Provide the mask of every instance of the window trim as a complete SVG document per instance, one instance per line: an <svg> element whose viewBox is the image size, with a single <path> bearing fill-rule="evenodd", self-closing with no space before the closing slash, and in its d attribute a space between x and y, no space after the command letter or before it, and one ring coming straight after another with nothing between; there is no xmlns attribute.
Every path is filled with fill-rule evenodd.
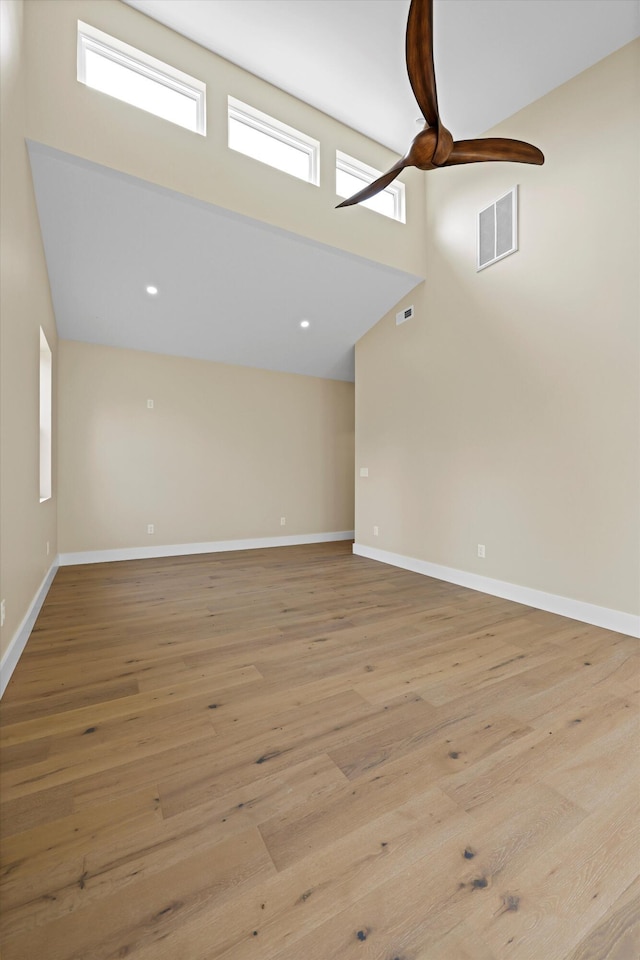
<svg viewBox="0 0 640 960"><path fill-rule="evenodd" d="M368 185L381 176L383 172L339 150L336 150L336 173L340 171L353 176L362 181L363 187ZM392 196L394 204L394 215L390 216L377 210L372 211L401 223L406 225L406 207L405 184L397 179L381 191ZM336 183L336 196L347 199L347 197L338 192Z"/></svg>
<svg viewBox="0 0 640 960"><path fill-rule="evenodd" d="M196 128L171 120L143 107L136 107L193 132L206 136L206 84L170 65L82 21L78 19L77 60L77 81L86 84L86 52L90 51L194 101L196 105ZM107 94L124 102L114 94Z"/></svg>
<svg viewBox="0 0 640 960"><path fill-rule="evenodd" d="M39 351L39 496L40 504L49 500L53 497L53 418L52 414L53 398L53 359L50 347L43 329L40 326Z"/></svg>
<svg viewBox="0 0 640 960"><path fill-rule="evenodd" d="M229 145L229 121L234 120L247 126L286 145L294 148L306 154L309 159L309 178L297 177L274 165L258 160L295 178L316 186L320 185L320 142L283 122L229 95L228 100L228 121L227 144L229 148L241 153L246 156L243 151L238 151Z"/></svg>

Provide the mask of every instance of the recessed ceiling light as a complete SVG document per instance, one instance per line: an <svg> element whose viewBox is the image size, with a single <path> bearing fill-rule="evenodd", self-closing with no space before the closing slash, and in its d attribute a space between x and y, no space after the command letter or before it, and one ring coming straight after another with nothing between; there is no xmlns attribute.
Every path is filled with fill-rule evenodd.
<svg viewBox="0 0 640 960"><path fill-rule="evenodd" d="M300 322L300 326L303 328L307 328L310 326L310 322L307 320L303 320Z"/></svg>
<svg viewBox="0 0 640 960"><path fill-rule="evenodd" d="M151 285L146 287L146 292L150 295L156 295L158 292L158 288L154 286Z"/></svg>

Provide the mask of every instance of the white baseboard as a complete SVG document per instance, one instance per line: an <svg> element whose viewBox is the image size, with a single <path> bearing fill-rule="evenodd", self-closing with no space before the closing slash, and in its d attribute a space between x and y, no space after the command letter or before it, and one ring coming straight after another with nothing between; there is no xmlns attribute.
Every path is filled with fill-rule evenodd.
<svg viewBox="0 0 640 960"><path fill-rule="evenodd" d="M38 615L41 609L59 565L57 557L52 564L31 603L26 614L11 641L0 662L0 697L2 697L26 645Z"/></svg>
<svg viewBox="0 0 640 960"><path fill-rule="evenodd" d="M207 542L124 548L68 553L61 553L58 558L61 566L142 559L152 559L166 557L234 551L348 540L354 539L354 530L333 532Z"/></svg>
<svg viewBox="0 0 640 960"><path fill-rule="evenodd" d="M479 575L356 543L352 546L354 554L485 593L634 637L640 637L640 617L620 611L556 595Z"/></svg>

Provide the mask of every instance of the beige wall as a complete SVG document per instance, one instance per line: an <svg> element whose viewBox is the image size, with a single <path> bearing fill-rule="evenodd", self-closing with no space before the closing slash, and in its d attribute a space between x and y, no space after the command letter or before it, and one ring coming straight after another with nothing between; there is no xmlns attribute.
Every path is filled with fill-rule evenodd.
<svg viewBox="0 0 640 960"><path fill-rule="evenodd" d="M60 394L59 497L60 552L68 552L353 530L354 384L60 340L59 345ZM155 524L155 535L147 535L148 523ZM147 399L154 399L154 409L147 409Z"/></svg>
<svg viewBox="0 0 640 960"><path fill-rule="evenodd" d="M0 202L0 262L1 282L0 305L0 431L2 439L2 453L0 470L0 596L6 602L6 620L1 632L0 652L4 654L38 589L56 553L56 490L52 501L39 504L39 328L43 327L56 360L56 333L24 135L26 114L25 95L25 62L23 38L23 5L15 0L0 0L1 73ZM50 555L46 550L47 540L50 545Z"/></svg>
<svg viewBox="0 0 640 960"><path fill-rule="evenodd" d="M356 347L356 466L369 466L369 478L356 480L356 539L360 543L634 614L640 610L639 430L639 130L638 126L640 42L634 42L504 122L494 133L532 141L547 154L544 167L502 164L461 167L426 174L428 241L425 284L409 298L417 307L417 318L397 328L389 314ZM477 212L516 183L520 184L520 251L480 273L475 272L475 225ZM486 560L477 559L477 543L486 544Z"/></svg>
<svg viewBox="0 0 640 960"><path fill-rule="evenodd" d="M335 211L335 148L384 170L398 159L389 150L208 51L117 0L27 0L29 137L45 144L354 253L418 274L425 258L424 181L418 171L406 171L408 222L403 225L361 207ZM76 50L78 18L174 66L207 83L207 134L206 138L85 87L76 81ZM226 148L228 94L235 97L321 141L321 187L312 186Z"/></svg>

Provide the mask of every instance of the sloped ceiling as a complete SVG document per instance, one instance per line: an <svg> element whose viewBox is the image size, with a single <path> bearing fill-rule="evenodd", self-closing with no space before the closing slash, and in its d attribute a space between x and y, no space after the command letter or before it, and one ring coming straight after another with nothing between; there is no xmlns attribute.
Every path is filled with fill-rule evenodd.
<svg viewBox="0 0 640 960"><path fill-rule="evenodd" d="M59 336L69 339L343 380L353 380L353 344L422 279L335 249L35 143L28 144ZM158 287L157 297L146 294L146 285ZM302 318L310 321L308 329L300 328Z"/></svg>
<svg viewBox="0 0 640 960"><path fill-rule="evenodd" d="M406 76L404 42L409 0L124 0L133 7L403 155L414 134L419 111ZM434 0L434 50L440 107L444 122L457 139L477 136L640 35L640 0Z"/></svg>
<svg viewBox="0 0 640 960"><path fill-rule="evenodd" d="M313 242L32 143L30 154L59 334L65 338L340 379L353 379L353 344L421 279ZM409 0L125 0L125 2L401 153L415 133L418 113L404 67L404 36ZM640 33L640 0L435 0L435 50L440 106L446 123L457 137L475 136L632 39ZM156 298L145 294L148 283L160 288ZM311 322L307 331L298 326L304 317Z"/></svg>

